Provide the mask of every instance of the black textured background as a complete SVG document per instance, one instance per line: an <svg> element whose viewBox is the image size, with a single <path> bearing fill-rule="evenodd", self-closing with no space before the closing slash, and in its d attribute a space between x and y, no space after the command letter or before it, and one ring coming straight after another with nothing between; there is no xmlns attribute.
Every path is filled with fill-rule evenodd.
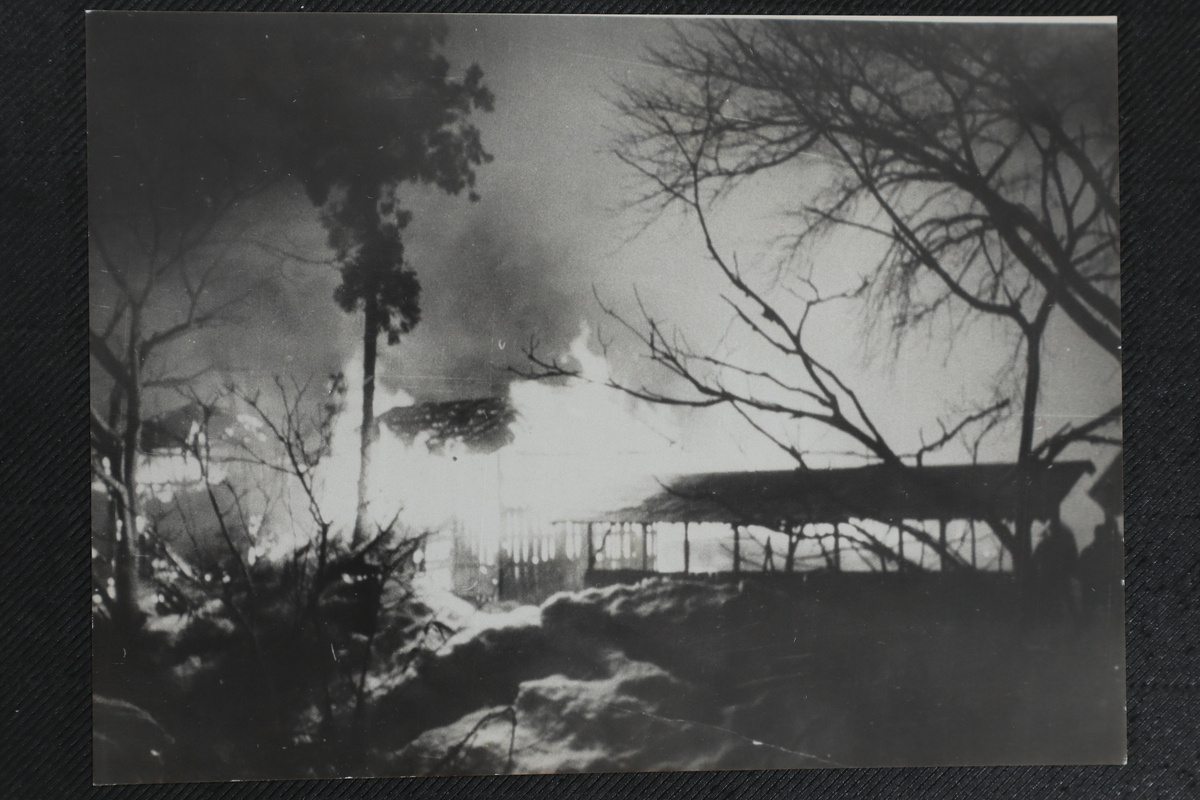
<svg viewBox="0 0 1200 800"><path fill-rule="evenodd" d="M1200 330L1196 258L1200 220L1200 10L1186 1L1077 2L1073 0L742 2L587 0L548 2L438 0L392 4L357 0L211 0L97 3L98 8L217 10L349 10L698 13L1109 14L1120 15L1126 493L1129 763L1127 767L840 770L177 785L93 788L90 784L89 556L84 8L73 1L0 0L0 382L0 766L0 798L350 798L670 798L895 797L910 798L1187 798L1200 796L1198 718L1200 532L1197 528L1197 450L1200 397L1194 365Z"/></svg>

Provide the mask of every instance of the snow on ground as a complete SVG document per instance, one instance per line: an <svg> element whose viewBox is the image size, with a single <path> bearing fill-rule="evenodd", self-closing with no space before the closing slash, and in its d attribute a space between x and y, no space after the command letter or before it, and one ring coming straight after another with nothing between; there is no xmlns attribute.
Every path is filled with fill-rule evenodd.
<svg viewBox="0 0 1200 800"><path fill-rule="evenodd" d="M675 678L659 667L613 654L608 663L609 676L585 681L558 675L522 682L512 706L495 706L478 710L449 725L424 733L395 757L394 766L417 773L544 773L646 770L674 770L817 765L802 754L783 752L712 722L693 718L702 689Z"/></svg>
<svg viewBox="0 0 1200 800"><path fill-rule="evenodd" d="M382 745L384 771L394 774L594 771L812 766L821 762L804 754L761 743L726 726L732 716L706 684L680 677L650 661L631 657L625 649L649 653L668 628L703 646L702 636L711 635L712 617L739 595L738 588L649 580L637 586L618 586L553 596L540 608L529 606L498 614L479 614L409 678L376 698L376 741ZM401 721L417 719L431 723L422 731Z"/></svg>
<svg viewBox="0 0 1200 800"><path fill-rule="evenodd" d="M738 583L665 579L555 595L538 608L524 607L500 614L477 613L446 643L399 679L373 692L372 741L379 774L607 771L912 764L1081 763L1119 745L1123 677L1103 657L1119 642L1120 630L1070 628L1053 622L1030 628L1020 621L1010 585L992 581L948 581L897 575L814 576L809 580L748 578Z"/></svg>
<svg viewBox="0 0 1200 800"><path fill-rule="evenodd" d="M167 751L173 740L150 713L128 701L93 695L93 779L96 784L108 784L120 782L159 782L165 779L163 753Z"/></svg>
<svg viewBox="0 0 1200 800"><path fill-rule="evenodd" d="M418 573L412 580L412 589L415 599L426 606L437 619L456 631L462 630L469 627L476 616L483 614L476 606L454 594L443 586L442 582L427 573Z"/></svg>

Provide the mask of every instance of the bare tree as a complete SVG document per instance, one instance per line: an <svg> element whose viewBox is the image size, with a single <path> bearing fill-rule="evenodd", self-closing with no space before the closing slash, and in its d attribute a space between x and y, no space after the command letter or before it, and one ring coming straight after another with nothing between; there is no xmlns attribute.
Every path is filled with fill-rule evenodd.
<svg viewBox="0 0 1200 800"><path fill-rule="evenodd" d="M367 673L383 659L403 669L432 644L442 642L451 631L416 601L411 581L426 535L399 525L399 512L364 542L350 544L350 519L335 520L326 506L334 421L344 410L346 383L337 373L319 394L311 383L276 377L270 390L243 390L231 384L205 393L186 386L180 392L201 413L180 446L196 469L174 487L175 511L159 520L164 529L183 530L193 543L192 552L178 552L166 534L156 540L154 570L157 590L175 612L222 615L234 624L233 648L253 670L229 672L225 679L255 692L259 705L241 710L246 717L257 716L269 747L293 753L295 736L307 737L312 745L300 758L319 774L334 774L360 764L366 751ZM241 733L224 731L236 741Z"/></svg>
<svg viewBox="0 0 1200 800"><path fill-rule="evenodd" d="M128 184L137 181L137 191L123 191L119 197L110 196L105 185L94 190L89 217L92 306L90 337L92 372L91 444L93 473L109 493L114 546L113 596L102 590L120 630L136 620L135 543L139 526L139 462L146 452L147 424L181 388L201 381L212 366L197 359L196 338L202 331L238 323L248 311L247 303L270 284L272 261L281 261L281 254L262 260L263 253L241 236L250 224L244 212L246 205L272 181L262 174L223 183L208 175L207 185L178 185L192 180L177 163L151 160L134 164L122 178Z"/></svg>
<svg viewBox="0 0 1200 800"><path fill-rule="evenodd" d="M1033 551L1027 496L1039 470L1076 442L1120 444L1105 432L1120 421L1120 407L1035 442L1044 335L1056 310L1113 359L1120 359L1119 235L1114 32L1105 27L991 26L728 20L679 29L673 45L649 56L671 76L655 84L625 86L618 107L629 123L614 151L649 187L638 202L658 212L677 205L694 214L709 258L732 291L725 298L741 327L792 368L764 370L757 361L699 352L642 307L641 322L620 321L640 339L653 360L678 378L685 390L676 394L626 384L618 387L651 402L693 406L730 405L804 466L804 453L762 422L769 417L814 421L847 436L855 448L900 471L921 463L924 456L972 433L983 435L1011 406L1020 417L1015 463L1019 489L1013 529L1000 520L988 521L1025 574ZM1014 331L1013 363L1023 365L1022 390L942 425L942 434L909 454L894 449L853 388L805 339L806 322L819 304L864 299L874 324L897 348L906 336L942 317L961 327L985 318L1002 321ZM786 234L794 256L802 256L832 231L847 230L881 238L885 252L855 289L827 295L801 273L787 276L801 289L784 298L741 270L737 258L718 242L710 221L712 208L752 175L787 169L799 180L823 186L812 201L792 211L793 228ZM533 354L543 375L563 369Z"/></svg>

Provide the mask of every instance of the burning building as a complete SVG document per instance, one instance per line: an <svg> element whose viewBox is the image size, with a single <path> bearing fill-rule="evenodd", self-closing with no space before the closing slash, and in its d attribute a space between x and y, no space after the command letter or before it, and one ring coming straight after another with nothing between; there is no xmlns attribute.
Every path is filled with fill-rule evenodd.
<svg viewBox="0 0 1200 800"><path fill-rule="evenodd" d="M396 407L380 416L383 470L380 481L406 498L404 512L409 524L431 532L424 569L445 588L476 602L495 600L541 601L554 592L660 574L736 575L753 572L901 572L964 569L1002 573L1013 569L1008 548L989 522L1012 520L1017 505L1015 468L1002 464L914 467L899 476L881 466L818 470L788 470L656 475L635 472L648 461L625 462L626 471L600 468L595 456L540 452L513 430L521 416L509 398L492 397ZM1064 499L1093 467L1088 461L1058 463L1046 469L1026 501L1032 519L1044 530L1059 517Z"/></svg>
<svg viewBox="0 0 1200 800"><path fill-rule="evenodd" d="M588 563L583 533L566 519L598 512L600 508L580 501L581 496L594 495L595 500L611 496L613 482L603 475L607 471L584 456L571 456L548 446L524 426L524 436L514 429L521 416L510 397L486 397L398 406L379 415L380 433L375 457L374 494L380 517L397 505L407 526L429 536L423 554L425 574L434 584L480 604L497 599L530 601L543 599L557 590L582 588ZM575 471L576 491L569 491L567 473Z"/></svg>

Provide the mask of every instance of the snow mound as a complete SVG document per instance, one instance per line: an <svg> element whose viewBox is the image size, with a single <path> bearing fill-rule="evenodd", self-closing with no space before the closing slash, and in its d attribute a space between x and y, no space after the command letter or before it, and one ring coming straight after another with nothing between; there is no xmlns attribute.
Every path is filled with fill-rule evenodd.
<svg viewBox="0 0 1200 800"><path fill-rule="evenodd" d="M555 674L590 678L601 673L602 654L596 649L578 648L573 641L549 636L537 607L525 606L501 614L476 614L468 625L397 681L380 681L380 691L374 696L374 739L382 750L399 748L428 728L445 725L478 709L511 703L523 682Z"/></svg>
<svg viewBox="0 0 1200 800"><path fill-rule="evenodd" d="M548 626L586 628L599 622L609 629L616 627L644 627L648 625L670 625L684 623L697 617L706 617L721 611L739 592L738 587L658 578L648 579L632 585L620 584L573 593L559 593L548 599L542 606L542 619Z"/></svg>
<svg viewBox="0 0 1200 800"><path fill-rule="evenodd" d="M737 621L748 609L771 601L741 587L694 582L649 580L640 583L554 595L540 608L524 607L501 614L480 614L407 677L375 698L375 734L382 771L392 774L601 771L814 766L817 762L804 754L761 744L729 724L740 715L720 693L732 680L729 635L744 628Z"/></svg>
<svg viewBox="0 0 1200 800"><path fill-rule="evenodd" d="M108 784L120 782L152 782L164 780L165 773L163 756L175 741L149 712L127 701L93 694L93 779L96 784Z"/></svg>
<svg viewBox="0 0 1200 800"><path fill-rule="evenodd" d="M477 646L479 642L493 642L513 632L541 627L541 612L537 606L520 606L509 611L490 613L477 612L470 616L454 636L449 639L439 652L447 656L459 649Z"/></svg>
<svg viewBox="0 0 1200 800"><path fill-rule="evenodd" d="M743 646L737 639L747 624L754 624L754 609L761 607L784 608L781 600L762 593L752 585L711 584L700 581L648 579L633 585L619 585L550 597L542 607L542 624L556 641L602 641L625 652L630 658L655 663L671 673L694 682L719 685L728 682L735 655Z"/></svg>
<svg viewBox="0 0 1200 800"><path fill-rule="evenodd" d="M426 606L437 620L456 630L460 630L470 626L480 612L473 604L459 597L443 587L426 573L420 573L412 580L412 588L415 599Z"/></svg>
<svg viewBox="0 0 1200 800"><path fill-rule="evenodd" d="M481 709L447 726L426 732L395 756L390 768L407 773L528 773L755 768L813 766L811 759L758 743L718 724L703 709L712 708L704 691L674 677L655 665L611 654L607 678L584 680L555 675L522 683L513 704Z"/></svg>

